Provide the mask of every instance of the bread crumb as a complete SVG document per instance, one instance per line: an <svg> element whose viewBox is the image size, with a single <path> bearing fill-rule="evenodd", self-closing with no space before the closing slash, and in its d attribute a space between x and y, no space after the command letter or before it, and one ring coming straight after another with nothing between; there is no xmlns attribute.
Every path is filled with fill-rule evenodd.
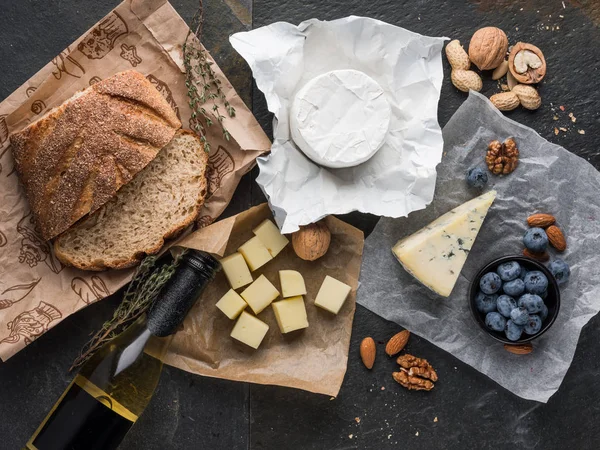
<svg viewBox="0 0 600 450"><path fill-rule="evenodd" d="M567 129L563 127L559 127L560 131L567 132L568 130Z"/></svg>
<svg viewBox="0 0 600 450"><path fill-rule="evenodd" d="M555 121L559 119L558 116L554 115L556 116L553 116L553 120L555 120Z"/></svg>
<svg viewBox="0 0 600 450"><path fill-rule="evenodd" d="M359 424L361 421L360 417L355 417L355 419L354 419L357 424Z"/></svg>
<svg viewBox="0 0 600 450"><path fill-rule="evenodd" d="M570 115L569 116L572 122L574 123L576 122L576 118L572 112L568 114Z"/></svg>
<svg viewBox="0 0 600 450"><path fill-rule="evenodd" d="M381 391L384 391L385 389L385 388L383 385L381 388Z"/></svg>
<svg viewBox="0 0 600 450"><path fill-rule="evenodd" d="M435 423L439 422L438 421L438 417L436 416L433 421Z"/></svg>
<svg viewBox="0 0 600 450"><path fill-rule="evenodd" d="M561 111L565 111L565 107L562 105L560 105L559 108Z"/></svg>
<svg viewBox="0 0 600 450"><path fill-rule="evenodd" d="M351 439L353 438L353 434L349 434L348 436L350 440Z"/></svg>
<svg viewBox="0 0 600 450"><path fill-rule="evenodd" d="M388 441L390 438L391 440L392 434L389 434L387 437Z"/></svg>
<svg viewBox="0 0 600 450"><path fill-rule="evenodd" d="M559 134L559 130L558 128L554 128L554 134L557 135Z"/></svg>
<svg viewBox="0 0 600 450"><path fill-rule="evenodd" d="M584 135L585 133L586 132L582 129L579 129L578 132L579 134Z"/></svg>
<svg viewBox="0 0 600 450"><path fill-rule="evenodd" d="M415 436L419 436L419 432L418 430L415 434Z"/></svg>

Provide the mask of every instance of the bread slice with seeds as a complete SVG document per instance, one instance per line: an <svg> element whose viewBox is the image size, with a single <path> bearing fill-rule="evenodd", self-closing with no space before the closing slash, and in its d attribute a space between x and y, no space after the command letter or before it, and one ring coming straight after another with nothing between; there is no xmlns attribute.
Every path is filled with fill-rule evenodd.
<svg viewBox="0 0 600 450"><path fill-rule="evenodd" d="M54 242L54 250L59 260L65 264L86 270L120 269L137 265L145 255L157 253L167 239L175 236L193 222L204 202L207 189L206 172L208 156L199 138L192 131L180 130L169 144L160 151L155 159L118 191L115 198L59 236Z"/></svg>

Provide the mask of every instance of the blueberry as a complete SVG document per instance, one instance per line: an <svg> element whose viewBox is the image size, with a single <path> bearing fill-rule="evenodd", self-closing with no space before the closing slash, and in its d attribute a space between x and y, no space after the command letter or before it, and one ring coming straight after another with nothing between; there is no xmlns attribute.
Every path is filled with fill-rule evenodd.
<svg viewBox="0 0 600 450"><path fill-rule="evenodd" d="M497 311L506 318L510 318L511 311L517 307L517 302L513 298L506 295L502 295L497 298L496 307Z"/></svg>
<svg viewBox="0 0 600 450"><path fill-rule="evenodd" d="M525 294L519 298L518 305L519 307L524 308L531 314L535 314L543 310L544 303L542 298L537 295L531 294Z"/></svg>
<svg viewBox="0 0 600 450"><path fill-rule="evenodd" d="M529 271L524 267L522 265L521 270L519 277L523 281L526 275Z"/></svg>
<svg viewBox="0 0 600 450"><path fill-rule="evenodd" d="M508 320L506 323L505 332L506 337L510 340L512 341L516 341L520 339L523 330L522 326L515 324L512 320Z"/></svg>
<svg viewBox="0 0 600 450"><path fill-rule="evenodd" d="M524 281L519 278L505 283L504 282L503 289L504 293L510 296L517 297L522 294L525 290L525 286Z"/></svg>
<svg viewBox="0 0 600 450"><path fill-rule="evenodd" d="M570 274L570 267L563 259L558 259L549 264L549 270L553 275L559 285L563 285L569 280Z"/></svg>
<svg viewBox="0 0 600 450"><path fill-rule="evenodd" d="M485 295L483 292L479 291L475 299L475 303L478 310L482 313L486 314L496 309L497 295Z"/></svg>
<svg viewBox="0 0 600 450"><path fill-rule="evenodd" d="M488 176L486 172L482 168L478 167L473 167L468 170L467 173L466 179L468 186L479 189L483 189L488 181Z"/></svg>
<svg viewBox="0 0 600 450"><path fill-rule="evenodd" d="M544 304L541 311L539 313L542 320L542 321L546 319L548 315L549 312L547 306Z"/></svg>
<svg viewBox="0 0 600 450"><path fill-rule="evenodd" d="M510 314L511 319L514 324L522 326L526 324L528 320L529 314L526 308L522 307L518 307L518 308L513 309Z"/></svg>
<svg viewBox="0 0 600 450"><path fill-rule="evenodd" d="M535 294L541 294L548 289L548 280L546 276L540 271L530 271L525 277L524 283L525 285L525 289L528 293Z"/></svg>
<svg viewBox="0 0 600 450"><path fill-rule="evenodd" d="M480 281L480 287L482 292L489 295L494 294L499 291L502 286L502 282L500 278L496 273L491 272L485 274Z"/></svg>
<svg viewBox="0 0 600 450"><path fill-rule="evenodd" d="M524 326L523 331L527 334L531 335L535 334L539 332L542 326L542 320L540 316L533 314L535 315L529 315L528 323Z"/></svg>
<svg viewBox="0 0 600 450"><path fill-rule="evenodd" d="M531 251L539 253L545 251L547 247L548 243L548 238L546 232L541 228L530 228L525 234L523 238L523 242L526 248Z"/></svg>
<svg viewBox="0 0 600 450"><path fill-rule="evenodd" d="M510 281L516 279L519 275L521 271L521 267L519 263L515 261L511 261L499 265L496 271L500 277L504 281Z"/></svg>
<svg viewBox="0 0 600 450"><path fill-rule="evenodd" d="M506 319L500 313L496 312L489 312L485 318L485 323L488 328L494 331L504 331L506 323Z"/></svg>

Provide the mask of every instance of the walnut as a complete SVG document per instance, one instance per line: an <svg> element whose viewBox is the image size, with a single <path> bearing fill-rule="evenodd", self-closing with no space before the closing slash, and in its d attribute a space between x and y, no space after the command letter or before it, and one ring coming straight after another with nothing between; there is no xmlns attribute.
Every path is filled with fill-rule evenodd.
<svg viewBox="0 0 600 450"><path fill-rule="evenodd" d="M508 138L502 144L497 139L489 143L485 160L488 168L494 175L509 174L515 170L518 165L519 151L516 143L513 138Z"/></svg>
<svg viewBox="0 0 600 450"><path fill-rule="evenodd" d="M410 390L429 390L433 389L434 385L431 381L415 376L410 376L405 368L398 372L394 372L393 375L394 380L404 387Z"/></svg>
<svg viewBox="0 0 600 450"><path fill-rule="evenodd" d="M403 369L407 369L407 374L411 376L415 375L424 378L426 378L434 382L438 380L437 374L433 368L426 359L419 358L409 354L405 354L398 357L397 362Z"/></svg>

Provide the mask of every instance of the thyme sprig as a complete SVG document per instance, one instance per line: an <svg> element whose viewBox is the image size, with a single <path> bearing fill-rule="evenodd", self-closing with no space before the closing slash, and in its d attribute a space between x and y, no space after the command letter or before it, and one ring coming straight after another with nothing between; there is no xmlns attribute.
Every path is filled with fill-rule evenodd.
<svg viewBox="0 0 600 450"><path fill-rule="evenodd" d="M210 144L206 137L206 130L202 121L209 127L213 125L215 118L220 125L225 139L229 141L230 135L223 121L226 117L220 108L221 101L226 113L231 118L235 117L235 109L229 102L221 87L222 82L216 75L212 67L213 62L209 60L207 52L200 44L203 22L203 5L201 0L200 5L192 21L192 26L188 32L183 47L184 66L186 73L186 85L190 108L192 112L190 125L199 135L207 151L210 151ZM206 106L209 101L213 106Z"/></svg>
<svg viewBox="0 0 600 450"><path fill-rule="evenodd" d="M158 256L147 256L136 270L131 281L127 287L121 302L114 312L112 318L103 325L83 347L79 355L73 363L69 371L76 369L85 363L104 344L122 332L141 315L146 311L162 288L174 273L179 263L181 257L185 251L169 263L156 267Z"/></svg>

